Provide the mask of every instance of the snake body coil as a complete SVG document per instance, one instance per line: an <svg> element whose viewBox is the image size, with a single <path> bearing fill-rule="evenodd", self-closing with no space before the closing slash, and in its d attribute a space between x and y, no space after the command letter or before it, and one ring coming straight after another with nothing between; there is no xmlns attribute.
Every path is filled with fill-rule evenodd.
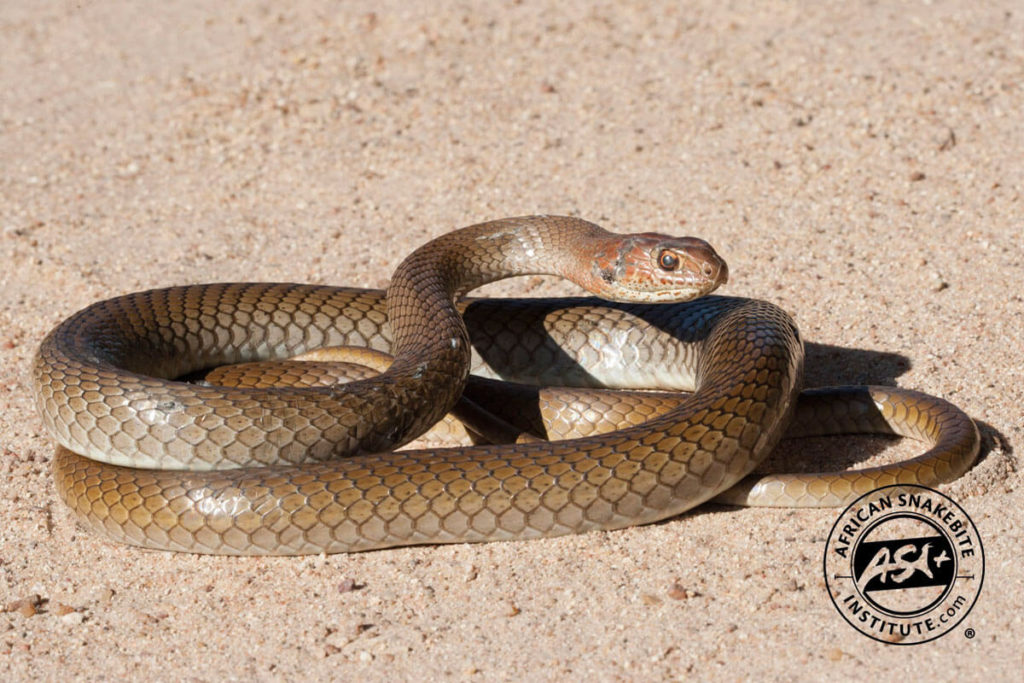
<svg viewBox="0 0 1024 683"><path fill-rule="evenodd" d="M585 300L471 304L465 311L468 332L453 301L474 286L513 274L557 272L613 300L636 295L651 301L702 295L725 280L725 264L700 240L614 235L575 218L532 217L497 221L450 233L419 249L396 270L385 302L380 292L308 285L262 284L199 285L131 294L90 306L55 328L40 346L34 368L37 401L43 421L61 444L54 463L58 492L81 521L117 540L153 548L224 554L291 554L353 551L412 544L531 538L640 524L676 515L722 492L750 473L781 438L797 406L803 359L802 341L789 315L765 301L712 297L671 305L606 304ZM541 382L568 374L571 383L691 390L646 422L622 430L563 441L387 453L436 422L458 400L470 369L471 345L478 349L474 370L520 381ZM221 364L292 356L316 347L366 346L394 354L394 364L379 377L323 388L253 389L201 386L172 379ZM872 430L888 428L877 416L893 405L915 411L906 430L937 444L923 457L936 481L950 480L967 469L977 450L977 431L966 416L940 400L891 389L892 402L877 390L858 390L854 410ZM905 481L907 468L862 478L750 483L746 490L775 486L776 503L797 504L854 494L865 485ZM812 421L819 421L831 408L811 407Z"/></svg>

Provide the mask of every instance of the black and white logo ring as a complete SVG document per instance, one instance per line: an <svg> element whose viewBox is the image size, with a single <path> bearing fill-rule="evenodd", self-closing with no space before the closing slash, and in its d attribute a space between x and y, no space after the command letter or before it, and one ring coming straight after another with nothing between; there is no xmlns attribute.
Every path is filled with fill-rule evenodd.
<svg viewBox="0 0 1024 683"><path fill-rule="evenodd" d="M934 490L914 485L895 485L877 489L861 497L844 510L828 535L824 559L824 573L831 599L839 612L850 625L873 639L888 643L907 645L928 642L950 631L967 616L981 591L984 571L984 551L976 527L961 507L949 498Z"/></svg>

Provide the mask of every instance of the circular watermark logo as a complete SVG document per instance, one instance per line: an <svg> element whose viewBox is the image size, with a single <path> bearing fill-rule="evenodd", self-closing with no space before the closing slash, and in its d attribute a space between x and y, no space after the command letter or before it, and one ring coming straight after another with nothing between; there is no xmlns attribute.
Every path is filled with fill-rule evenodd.
<svg viewBox="0 0 1024 683"><path fill-rule="evenodd" d="M849 624L866 635L881 642L906 645L928 642L942 636L960 623L971 610L982 588L984 569L984 551L976 527L961 507L945 495L923 486L896 485L877 489L859 498L843 511L829 534L824 557L824 573L830 596L837 610Z"/></svg>

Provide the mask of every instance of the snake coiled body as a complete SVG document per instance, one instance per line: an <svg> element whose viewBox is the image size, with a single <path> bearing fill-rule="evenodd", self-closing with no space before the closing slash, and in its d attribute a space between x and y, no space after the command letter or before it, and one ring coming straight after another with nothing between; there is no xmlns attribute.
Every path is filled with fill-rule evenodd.
<svg viewBox="0 0 1024 683"><path fill-rule="evenodd" d="M556 271L594 289L631 278L626 258L633 244L578 219L533 217L492 222L448 234L415 252L396 271L385 300L380 292L308 285L274 284L197 285L132 294L93 305L59 325L42 343L33 369L42 420L61 444L54 463L58 491L81 522L118 540L148 547L194 552L241 554L288 554L355 551L409 544L517 539L622 527L672 517L728 489L751 472L782 437L798 404L803 358L802 340L790 316L771 303L713 296L682 304L609 304L591 300L476 302L465 308L466 328L453 300L478 284L512 274ZM444 415L462 392L471 364L471 346L478 349L474 370L522 382L544 383L556 374L564 383L692 390L641 425L565 441L391 452ZM251 389L205 386L173 380L221 364L292 356L320 346L365 346L389 352L396 360L380 377L322 388ZM938 482L962 474L978 450L974 423L947 403L894 390L895 404L862 389L858 412L873 429L885 429L884 405L906 405L917 413L909 423L936 445L925 457ZM691 270L705 276L701 295L724 278L724 264L695 241L678 253L697 252ZM780 503L800 503L800 496L821 500L814 487L834 490L834 480L781 483ZM907 477L905 468L865 479L880 485ZM592 248L580 262L567 255L587 244ZM855 492L862 484L840 481L839 491ZM547 266L535 261L544 252L552 256Z"/></svg>

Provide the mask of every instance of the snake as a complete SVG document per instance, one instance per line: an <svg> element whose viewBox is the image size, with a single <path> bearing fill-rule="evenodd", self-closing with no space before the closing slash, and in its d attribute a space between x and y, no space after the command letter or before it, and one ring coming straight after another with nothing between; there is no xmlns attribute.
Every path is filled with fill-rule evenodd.
<svg viewBox="0 0 1024 683"><path fill-rule="evenodd" d="M979 449L978 429L966 414L945 400L898 387L852 387L801 391L804 354L801 334L789 313L764 300L707 295L729 279L726 263L705 240L652 233L616 234L576 217L530 216L486 222L444 234L413 251L396 269L386 291L287 283L216 283L153 289L94 303L58 324L41 342L33 363L33 391L42 422L58 443L53 463L56 490L79 523L117 542L169 551L240 555L354 552L409 545L526 539L622 528L672 518L708 500L757 505L838 505L878 486L899 483L930 485L954 480L971 466ZM505 402L478 375L530 385L563 384L595 392L585 405L565 399L549 438L463 447L398 450L454 408L465 391L479 402ZM912 461L844 473L749 476L785 435L872 431L914 436L932 447ZM333 346L364 347L390 355L390 366L375 376L311 386L226 386L189 379L219 365L285 359ZM601 298L465 300L466 293L493 280L525 274L559 274ZM613 426L572 429L620 413ZM595 387L627 389L621 401Z"/></svg>

